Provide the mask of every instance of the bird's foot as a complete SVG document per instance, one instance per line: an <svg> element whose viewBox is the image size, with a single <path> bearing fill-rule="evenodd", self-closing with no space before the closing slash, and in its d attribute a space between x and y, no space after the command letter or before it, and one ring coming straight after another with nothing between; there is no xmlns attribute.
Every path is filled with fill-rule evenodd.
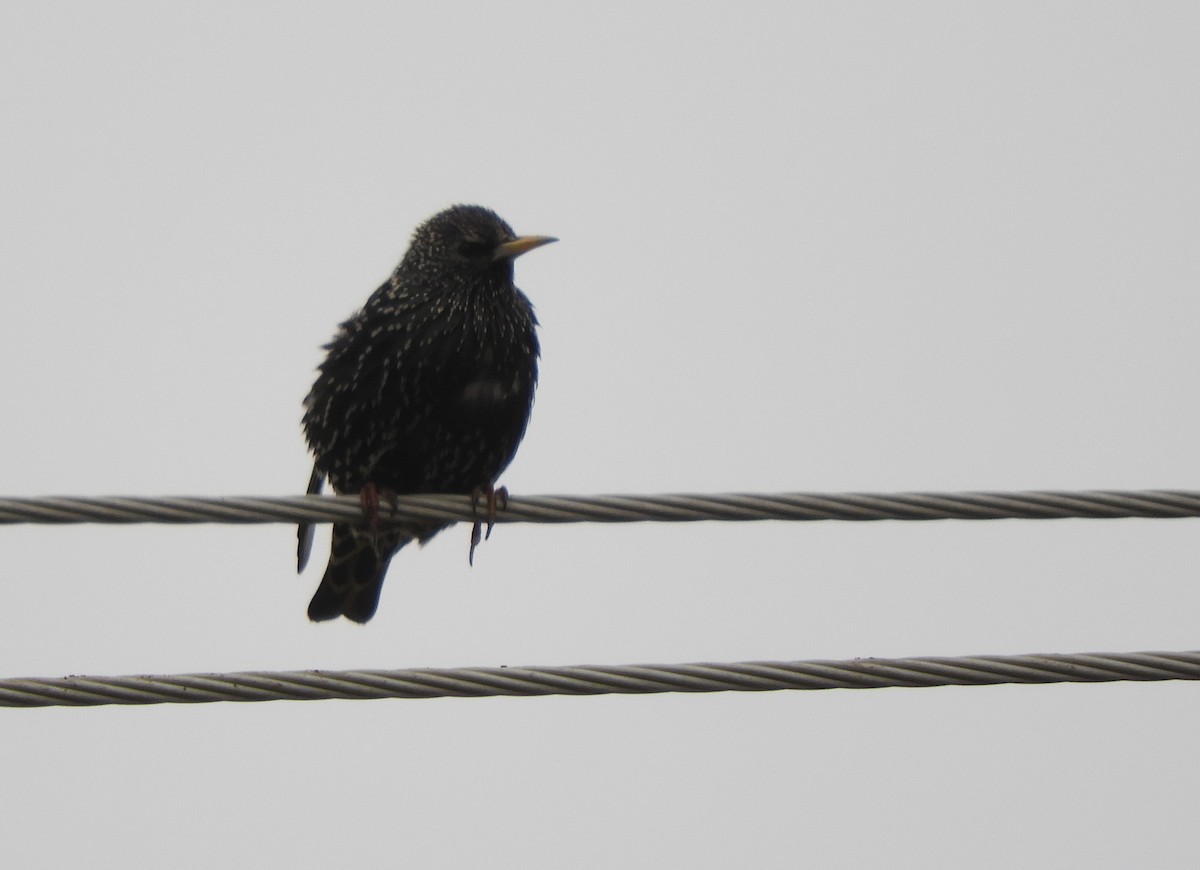
<svg viewBox="0 0 1200 870"><path fill-rule="evenodd" d="M477 487L472 492L472 508L477 517L473 523L469 555L469 564L473 566L473 557L476 546L483 540L489 539L495 523L498 505L500 510L507 509L509 494L506 487L497 488L490 484L486 487ZM483 520L478 519L478 508L481 500L485 500L486 512ZM486 534L482 534L482 526L485 521L487 527Z"/></svg>
<svg viewBox="0 0 1200 870"><path fill-rule="evenodd" d="M360 503L368 529L373 537L378 533L378 524L379 508L381 499L390 506L393 516L398 508L398 494L389 489L379 487L372 482L368 482L362 488L359 495Z"/></svg>

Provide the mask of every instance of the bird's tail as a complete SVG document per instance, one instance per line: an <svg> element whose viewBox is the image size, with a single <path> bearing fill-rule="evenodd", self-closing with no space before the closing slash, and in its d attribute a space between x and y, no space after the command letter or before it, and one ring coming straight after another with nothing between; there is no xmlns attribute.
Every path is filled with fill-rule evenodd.
<svg viewBox="0 0 1200 870"><path fill-rule="evenodd" d="M367 623L376 611L384 578L392 556L413 538L413 532L399 528L372 531L343 524L334 524L329 563L322 580L308 607L308 617L314 621L322 621L344 616L356 622Z"/></svg>

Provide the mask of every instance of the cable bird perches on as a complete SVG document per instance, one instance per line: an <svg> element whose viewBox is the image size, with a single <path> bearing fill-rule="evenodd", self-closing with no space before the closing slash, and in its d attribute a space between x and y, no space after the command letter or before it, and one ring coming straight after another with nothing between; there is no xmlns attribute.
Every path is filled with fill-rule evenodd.
<svg viewBox="0 0 1200 870"><path fill-rule="evenodd" d="M1200 517L1200 490L1081 491L840 493L697 494L566 496L511 496L495 518L497 523L659 522L784 520L788 521L967 520L1088 518L1092 519ZM357 496L291 496L283 497L52 497L0 498L0 523L296 523L363 522L362 504ZM469 496L459 495L399 496L377 515L380 525L412 521L473 522L478 518L478 507Z"/></svg>

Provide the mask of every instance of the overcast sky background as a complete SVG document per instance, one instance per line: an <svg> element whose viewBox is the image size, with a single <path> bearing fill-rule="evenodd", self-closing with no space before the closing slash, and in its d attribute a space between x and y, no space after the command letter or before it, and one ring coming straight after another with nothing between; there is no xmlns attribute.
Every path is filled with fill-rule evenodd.
<svg viewBox="0 0 1200 870"><path fill-rule="evenodd" d="M310 467L298 422L323 342L392 270L417 223L456 201L491 206L518 230L562 239L518 261L517 278L543 320L543 377L527 439L503 481L515 494L1200 487L1196 385L1200 268L1200 7L1190 3L646 4L7 3L0 4L0 495L300 494ZM679 696L293 703L0 711L0 836L12 866L528 867L1195 867L1198 686L1115 684ZM0 676L487 665L554 665L1200 648L1200 524L1184 521L501 526L468 569L465 527L396 558L374 622L310 625L304 612L324 561L327 527L309 573L296 578L292 527L27 526L0 528Z"/></svg>

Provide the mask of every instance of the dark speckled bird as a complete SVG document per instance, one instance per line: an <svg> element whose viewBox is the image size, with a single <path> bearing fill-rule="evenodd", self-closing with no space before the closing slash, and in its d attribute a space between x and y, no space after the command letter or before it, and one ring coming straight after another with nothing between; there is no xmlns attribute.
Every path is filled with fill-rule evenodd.
<svg viewBox="0 0 1200 870"><path fill-rule="evenodd" d="M319 492L325 478L338 494L361 494L368 510L379 494L464 493L489 492L518 449L530 415L538 373L537 321L528 298L513 285L513 260L522 254L556 239L543 236L518 236L496 213L479 206L458 205L437 214L415 230L409 249L391 276L355 315L341 324L304 405L303 428L316 461L308 492ZM307 612L315 622L343 616L363 624L374 615L389 562L398 550L414 539L423 544L447 526L439 523L384 524L334 524L329 564ZM311 543L311 527L299 527L299 570L303 570Z"/></svg>

